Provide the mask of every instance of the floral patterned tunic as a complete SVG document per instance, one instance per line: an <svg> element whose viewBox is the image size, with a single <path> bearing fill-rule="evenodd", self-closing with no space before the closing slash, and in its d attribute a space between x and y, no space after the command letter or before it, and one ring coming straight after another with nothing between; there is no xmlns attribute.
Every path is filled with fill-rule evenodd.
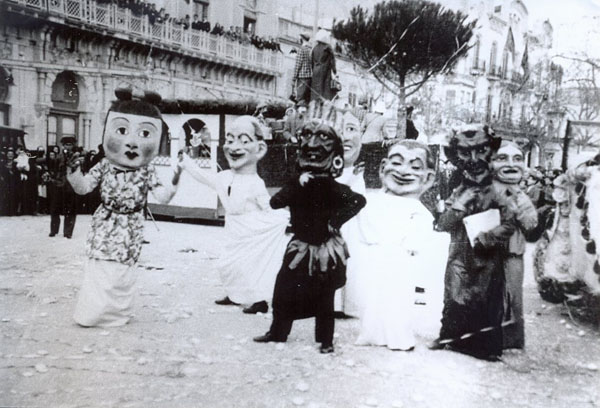
<svg viewBox="0 0 600 408"><path fill-rule="evenodd" d="M100 183L101 203L93 215L91 228L86 245L86 252L89 257L94 259L115 261L126 264L132 265L139 259L143 238L143 210L146 204L148 191L152 191L158 200L162 202L168 202L175 192L173 188L164 187L158 178L154 166L150 165L134 170L126 171L113 167L107 159L103 159L84 176L79 172L70 175L69 180L78 194L85 194L91 191Z"/></svg>

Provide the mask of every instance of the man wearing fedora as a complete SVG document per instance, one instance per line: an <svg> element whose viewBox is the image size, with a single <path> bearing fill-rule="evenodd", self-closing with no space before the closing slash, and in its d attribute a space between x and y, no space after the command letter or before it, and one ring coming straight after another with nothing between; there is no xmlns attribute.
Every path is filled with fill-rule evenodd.
<svg viewBox="0 0 600 408"><path fill-rule="evenodd" d="M61 153L58 158L58 167L54 177L50 180L49 187L49 203L51 219L50 232L49 236L53 237L58 234L60 227L60 215L64 215L63 236L70 239L72 236L76 219L77 207L76 195L69 183L66 182L66 178L67 162L74 152L74 148L76 143L76 138L69 136L65 136L59 141L62 146Z"/></svg>
<svg viewBox="0 0 600 408"><path fill-rule="evenodd" d="M293 87L295 91L296 102L300 105L307 106L310 100L311 94L312 64L311 49L309 45L310 43L310 37L305 34L300 34L300 40L301 46L297 52L296 60L293 77Z"/></svg>

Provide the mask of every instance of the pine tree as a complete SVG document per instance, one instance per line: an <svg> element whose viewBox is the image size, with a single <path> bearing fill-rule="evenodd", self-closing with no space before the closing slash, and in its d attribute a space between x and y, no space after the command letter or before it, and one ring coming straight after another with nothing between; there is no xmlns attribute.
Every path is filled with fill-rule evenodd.
<svg viewBox="0 0 600 408"><path fill-rule="evenodd" d="M345 43L347 53L361 65L374 75L377 80L398 97L397 125L397 138L406 138L406 98L414 93L432 76L449 72L460 58L469 50L468 44L472 36L476 21L469 21L467 15L444 8L439 4L423 0L390 0L376 4L370 13L360 6L352 8L349 19L335 23L332 31L335 38Z"/></svg>

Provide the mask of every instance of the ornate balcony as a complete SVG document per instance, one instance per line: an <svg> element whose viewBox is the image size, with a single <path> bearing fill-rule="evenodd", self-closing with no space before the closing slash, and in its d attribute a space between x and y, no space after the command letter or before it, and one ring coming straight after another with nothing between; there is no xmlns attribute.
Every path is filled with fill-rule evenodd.
<svg viewBox="0 0 600 408"><path fill-rule="evenodd" d="M268 71L273 75L280 74L282 58L276 51L258 49L251 45L242 44L223 37L192 29L185 29L180 25L176 25L168 22L161 24L157 23L151 24L146 16L136 16L128 9L119 8L114 4L98 3L93 0L0 0L0 4L6 4L8 10L32 10L37 17L60 23L59 19L76 24L84 24L105 30L114 32L115 37L125 35L134 40L145 40L159 43L169 47L179 48L181 52L197 52L200 58L205 57L212 60L219 60L226 64L240 63L245 64L254 69Z"/></svg>

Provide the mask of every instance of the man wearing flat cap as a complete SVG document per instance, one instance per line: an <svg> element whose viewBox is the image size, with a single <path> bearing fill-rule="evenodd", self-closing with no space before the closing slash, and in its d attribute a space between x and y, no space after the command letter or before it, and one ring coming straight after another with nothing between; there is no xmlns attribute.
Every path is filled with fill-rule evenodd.
<svg viewBox="0 0 600 408"><path fill-rule="evenodd" d="M305 34L300 34L300 40L301 46L297 53L293 77L293 87L295 91L296 100L299 105L307 106L310 100L311 92L312 66L311 49L309 45L310 41L310 37Z"/></svg>
<svg viewBox="0 0 600 408"><path fill-rule="evenodd" d="M63 236L70 239L72 236L76 219L77 205L77 198L71 186L66 181L66 164L72 154L76 143L76 138L69 136L65 136L59 141L62 146L61 154L56 158L57 162L57 170L54 174L49 183L49 203L51 218L51 228L49 236L54 237L59 233L60 225L60 216L64 214Z"/></svg>

